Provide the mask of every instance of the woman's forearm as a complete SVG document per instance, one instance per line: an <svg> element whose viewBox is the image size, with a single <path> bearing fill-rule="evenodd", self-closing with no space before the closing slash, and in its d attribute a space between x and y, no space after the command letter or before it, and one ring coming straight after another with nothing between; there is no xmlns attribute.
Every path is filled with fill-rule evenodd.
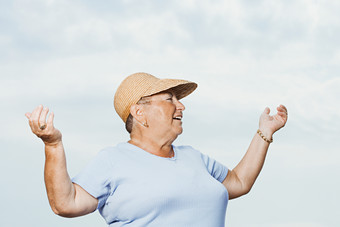
<svg viewBox="0 0 340 227"><path fill-rule="evenodd" d="M45 163L44 176L46 189L50 205L52 209L56 214L64 216L67 211L66 211L71 204L74 199L75 192L74 187L71 181L67 171L66 160L64 148L61 140L60 142L53 144L45 144L45 156L46 158Z"/></svg>
<svg viewBox="0 0 340 227"><path fill-rule="evenodd" d="M241 182L243 188L245 192L249 192L252 187L262 168L265 160L269 145L269 143L263 140L260 135L256 133L252 140L248 149L246 153L242 159L239 163L233 170ZM268 136L267 138L271 138L271 134L270 137Z"/></svg>

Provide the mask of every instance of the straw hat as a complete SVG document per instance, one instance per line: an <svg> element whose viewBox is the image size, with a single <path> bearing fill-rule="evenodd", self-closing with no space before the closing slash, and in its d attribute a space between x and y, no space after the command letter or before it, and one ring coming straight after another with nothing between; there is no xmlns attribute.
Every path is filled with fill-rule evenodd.
<svg viewBox="0 0 340 227"><path fill-rule="evenodd" d="M118 88L115 94L114 99L114 106L116 111L125 123L130 113L130 109L131 105L136 104L142 97L151 95L170 89L174 92L178 100L179 99L183 98L191 93L197 88L197 84L186 80L172 79L160 79L154 76L147 73L136 73L131 75L124 79Z"/></svg>

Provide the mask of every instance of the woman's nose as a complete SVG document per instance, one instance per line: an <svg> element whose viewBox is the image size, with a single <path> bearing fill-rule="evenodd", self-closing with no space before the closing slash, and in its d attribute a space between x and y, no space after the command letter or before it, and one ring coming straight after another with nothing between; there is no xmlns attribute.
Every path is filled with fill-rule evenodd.
<svg viewBox="0 0 340 227"><path fill-rule="evenodd" d="M185 110L185 108L184 104L180 102L180 101L176 99L176 109L179 109L183 111Z"/></svg>

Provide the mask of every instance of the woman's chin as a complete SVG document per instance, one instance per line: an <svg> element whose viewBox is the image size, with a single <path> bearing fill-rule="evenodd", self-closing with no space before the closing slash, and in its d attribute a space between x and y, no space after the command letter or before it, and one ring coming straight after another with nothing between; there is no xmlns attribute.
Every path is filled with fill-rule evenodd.
<svg viewBox="0 0 340 227"><path fill-rule="evenodd" d="M177 136L181 134L182 134L183 130L183 128L181 126L179 130L178 128L177 135Z"/></svg>

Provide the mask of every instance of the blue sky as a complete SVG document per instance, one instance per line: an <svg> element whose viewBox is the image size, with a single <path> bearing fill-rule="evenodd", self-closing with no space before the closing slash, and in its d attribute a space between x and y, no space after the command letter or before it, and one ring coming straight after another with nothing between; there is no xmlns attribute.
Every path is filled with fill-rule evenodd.
<svg viewBox="0 0 340 227"><path fill-rule="evenodd" d="M258 117L267 105L274 111L278 104L285 104L289 111L289 121L285 128L275 134L264 168L252 191L245 197L230 201L227 212L226 226L239 227L333 227L339 225L340 157L339 150L340 120L340 63L340 2L335 0L317 1L298 0L294 1L196 1L192 0L172 1L144 1L120 0L114 1L15 0L0 2L0 75L1 123L0 138L2 149L0 169L2 182L0 210L4 217L0 221L0 226L106 226L98 213L75 219L64 219L53 214L49 207L43 183L44 156L42 143L31 134L24 114L40 104L46 105L56 113L55 125L62 131L70 176L75 175L101 148L127 140L128 136L120 119L113 110L113 96L116 88L126 75L141 71L150 73L163 78L181 78L196 81L199 85L198 89L183 101L186 106L184 114L184 133L177 139L176 144L188 144L213 157L232 169L241 159L258 127Z"/></svg>

